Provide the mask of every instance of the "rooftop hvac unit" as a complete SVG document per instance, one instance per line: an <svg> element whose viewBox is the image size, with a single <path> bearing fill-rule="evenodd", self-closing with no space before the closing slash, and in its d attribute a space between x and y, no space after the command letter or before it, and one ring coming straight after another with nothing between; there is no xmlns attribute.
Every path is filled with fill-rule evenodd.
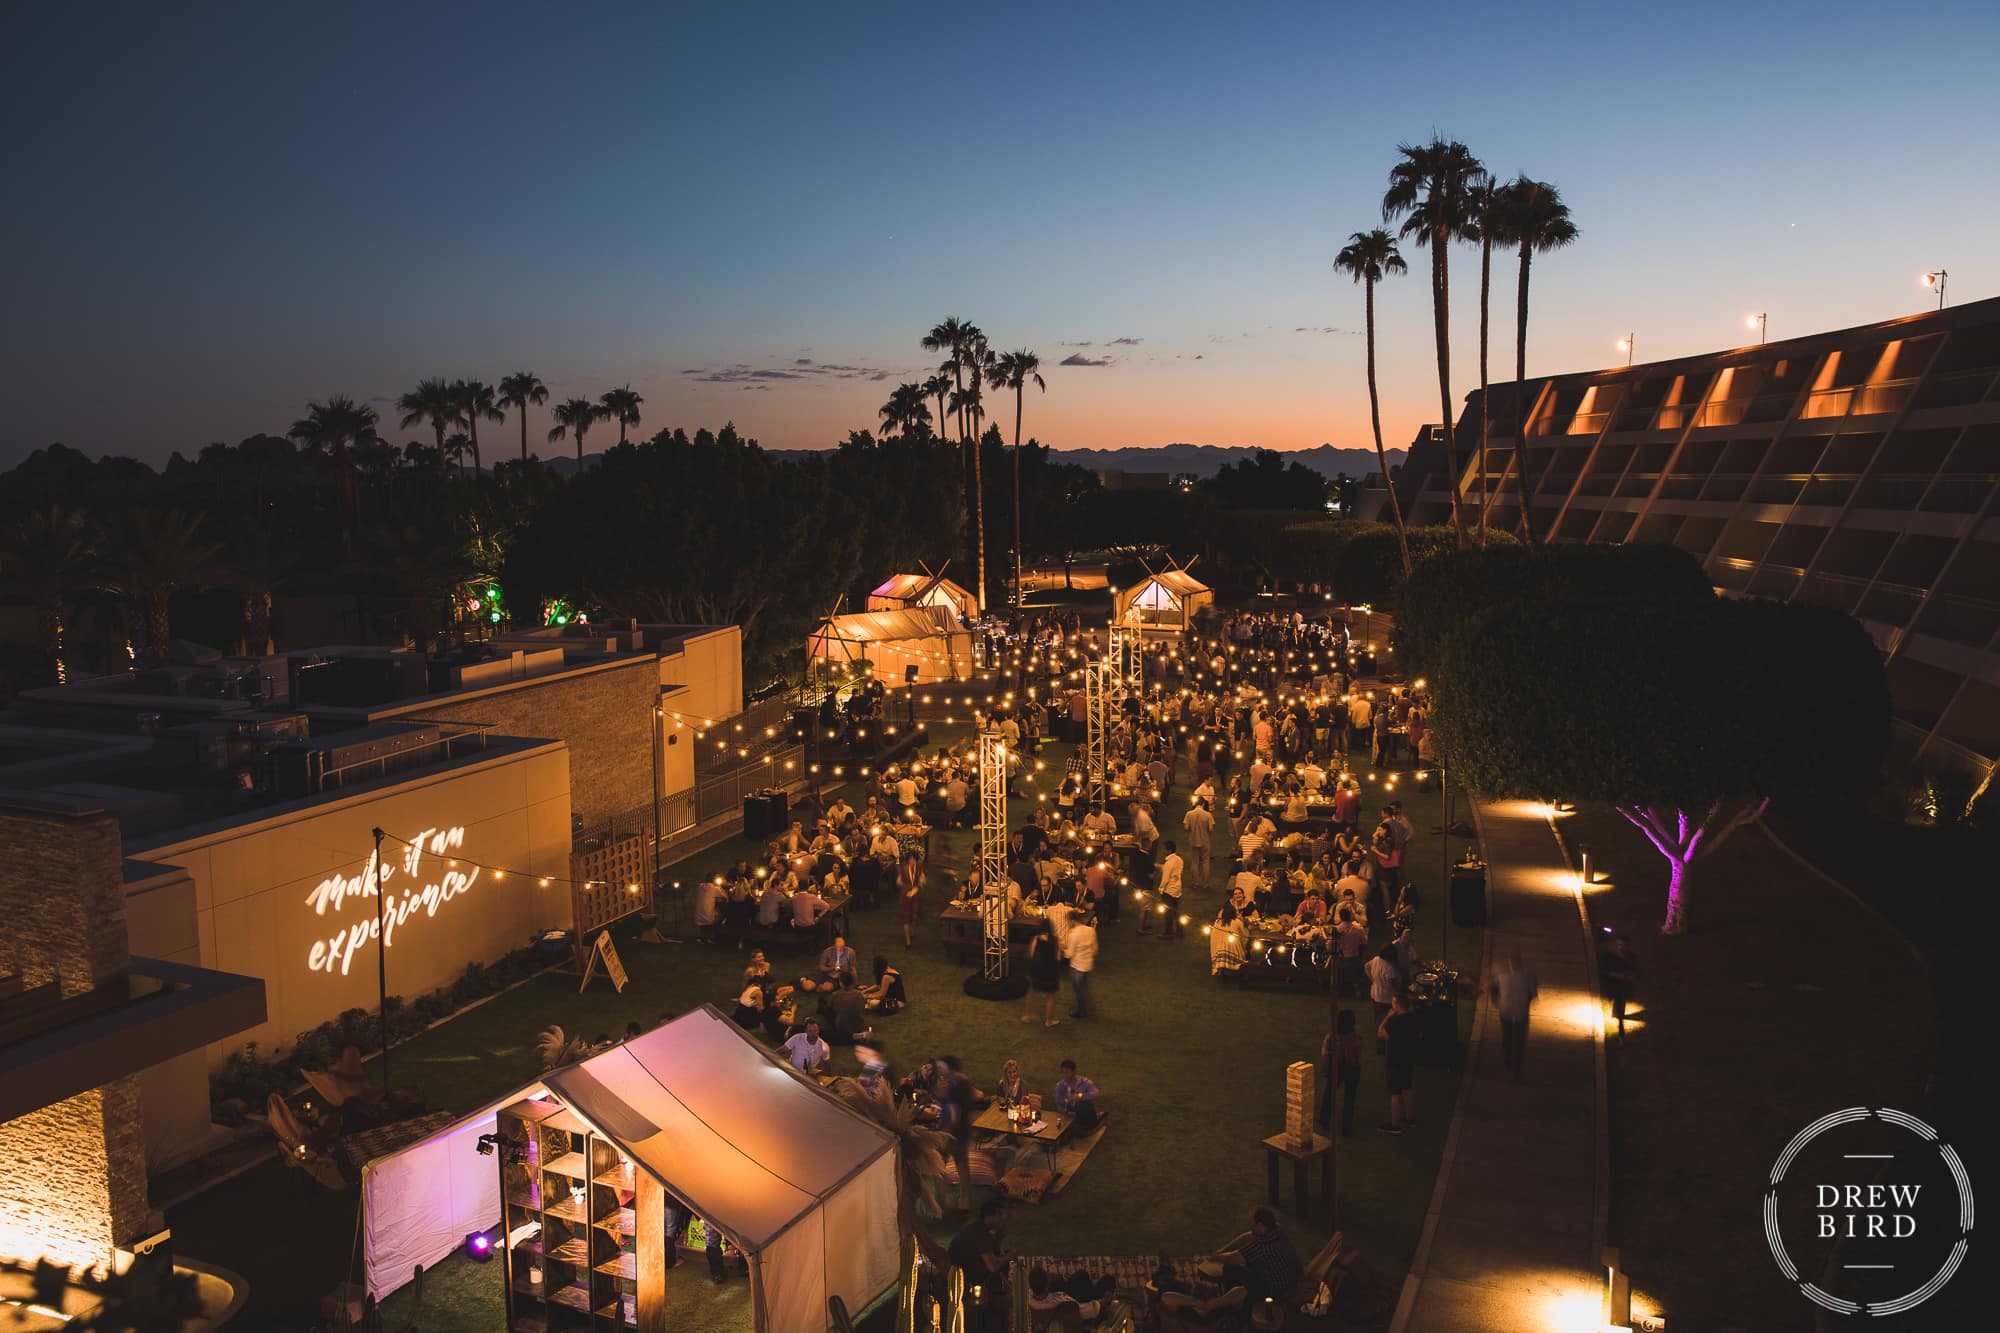
<svg viewBox="0 0 2000 1333"><path fill-rule="evenodd" d="M282 797L295 798L373 780L416 767L437 757L443 749L439 727L419 724L379 724L302 741L280 743L271 751L274 786Z"/></svg>

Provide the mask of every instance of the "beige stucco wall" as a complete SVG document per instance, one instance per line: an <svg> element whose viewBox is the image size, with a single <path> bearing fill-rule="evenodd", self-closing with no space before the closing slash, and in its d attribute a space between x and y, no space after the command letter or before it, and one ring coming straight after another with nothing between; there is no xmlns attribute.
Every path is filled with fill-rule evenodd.
<svg viewBox="0 0 2000 1333"><path fill-rule="evenodd" d="M385 842L385 903L392 907L431 884L454 894L431 910L421 903L390 932L388 993L411 998L451 982L473 961L489 962L525 944L536 928L567 923L570 900L566 883L570 841L569 754L559 742L486 756L389 786L320 801L307 807L136 844L128 855L187 869L192 891L177 900L171 887L135 895L131 920L133 953L185 960L191 933L202 966L263 978L266 984L268 1022L208 1051L208 1066L216 1069L236 1043L255 1040L264 1054L287 1049L299 1034L351 1008L373 1009L377 1003L377 957L371 937L376 905L367 890L372 827L409 839L429 830L464 829L457 847L423 854L411 875L403 843ZM353 886L340 902L315 890L335 875Z"/></svg>
<svg viewBox="0 0 2000 1333"><path fill-rule="evenodd" d="M682 686L669 706L690 719L726 720L743 710L741 631L734 625L720 627L685 638L680 652L660 656L659 681L662 686Z"/></svg>

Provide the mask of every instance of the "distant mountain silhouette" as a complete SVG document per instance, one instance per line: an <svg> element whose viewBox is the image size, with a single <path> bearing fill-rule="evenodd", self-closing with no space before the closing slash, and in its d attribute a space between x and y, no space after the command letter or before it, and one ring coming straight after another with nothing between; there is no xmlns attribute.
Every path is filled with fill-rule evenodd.
<svg viewBox="0 0 2000 1333"><path fill-rule="evenodd" d="M1212 476L1222 468L1257 451L1253 446L1224 446L1178 443L1161 446L1108 449L1056 449L1057 460L1098 470L1190 474L1200 479ZM1284 459L1314 469L1330 479L1342 475L1357 479L1380 470L1373 450L1322 445L1311 449L1281 451ZM1403 461L1405 451L1394 448L1386 452L1392 468Z"/></svg>

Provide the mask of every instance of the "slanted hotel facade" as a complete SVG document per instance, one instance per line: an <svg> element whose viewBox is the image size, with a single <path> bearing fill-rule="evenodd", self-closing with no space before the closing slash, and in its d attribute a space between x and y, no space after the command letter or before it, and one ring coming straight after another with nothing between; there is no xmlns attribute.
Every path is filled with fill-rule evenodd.
<svg viewBox="0 0 2000 1333"><path fill-rule="evenodd" d="M1724 593L1809 601L1849 612L1862 621L1883 651L1895 713L1897 754L1925 770L1958 769L1983 778L2000 754L2000 298L1861 327L1681 359L1493 385L1483 501L1489 525L1519 532L1525 479L1530 527L1537 540L1668 543L1692 553ZM1482 403L1474 392L1454 430L1460 501L1468 525L1476 525L1483 500L1477 449ZM1426 475L1405 481L1416 493L1411 522L1449 523L1451 487L1441 461Z"/></svg>

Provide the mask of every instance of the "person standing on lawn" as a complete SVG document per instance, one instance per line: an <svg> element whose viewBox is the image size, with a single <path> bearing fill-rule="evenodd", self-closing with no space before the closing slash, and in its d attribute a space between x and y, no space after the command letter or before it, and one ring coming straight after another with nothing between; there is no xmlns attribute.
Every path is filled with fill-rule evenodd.
<svg viewBox="0 0 2000 1333"><path fill-rule="evenodd" d="M1070 978L1076 1005L1072 1015L1079 1020L1092 1017L1090 981L1096 965L1098 950L1098 937L1095 914L1085 909L1075 917L1067 934L1066 947Z"/></svg>
<svg viewBox="0 0 2000 1333"><path fill-rule="evenodd" d="M1056 999L1060 989L1062 962L1053 927L1045 920L1037 930L1030 944L1028 970L1030 985L1021 1019L1024 1024L1033 1022L1040 1007L1044 1028L1054 1027L1059 1021L1055 1014Z"/></svg>
<svg viewBox="0 0 2000 1333"><path fill-rule="evenodd" d="M1387 1086L1389 1094L1389 1119L1379 1127L1385 1132L1398 1133L1417 1124L1412 1113L1414 1069L1419 1021L1400 992L1393 1001L1390 1012L1378 1028L1378 1034L1386 1043Z"/></svg>
<svg viewBox="0 0 2000 1333"><path fill-rule="evenodd" d="M1174 842L1168 841L1163 844L1165 855L1160 864L1157 890L1165 922L1163 938L1177 938L1184 934L1181 918L1184 864Z"/></svg>
<svg viewBox="0 0 2000 1333"><path fill-rule="evenodd" d="M1183 818L1183 826L1186 831L1189 845L1190 868L1195 884L1205 887L1209 881L1212 834L1215 823L1209 800L1198 797Z"/></svg>
<svg viewBox="0 0 2000 1333"><path fill-rule="evenodd" d="M906 951L913 949L913 929L921 919L922 893L925 878L922 861L914 851L903 855L897 877L897 919L902 929Z"/></svg>
<svg viewBox="0 0 2000 1333"><path fill-rule="evenodd" d="M1361 1072L1362 1042L1356 1030L1355 1015L1350 1009L1338 1012L1334 1029L1327 1034L1322 1043L1322 1070L1323 1082L1317 1123L1322 1130L1331 1130L1334 1087L1338 1084L1341 1094L1340 1136L1351 1137Z"/></svg>

